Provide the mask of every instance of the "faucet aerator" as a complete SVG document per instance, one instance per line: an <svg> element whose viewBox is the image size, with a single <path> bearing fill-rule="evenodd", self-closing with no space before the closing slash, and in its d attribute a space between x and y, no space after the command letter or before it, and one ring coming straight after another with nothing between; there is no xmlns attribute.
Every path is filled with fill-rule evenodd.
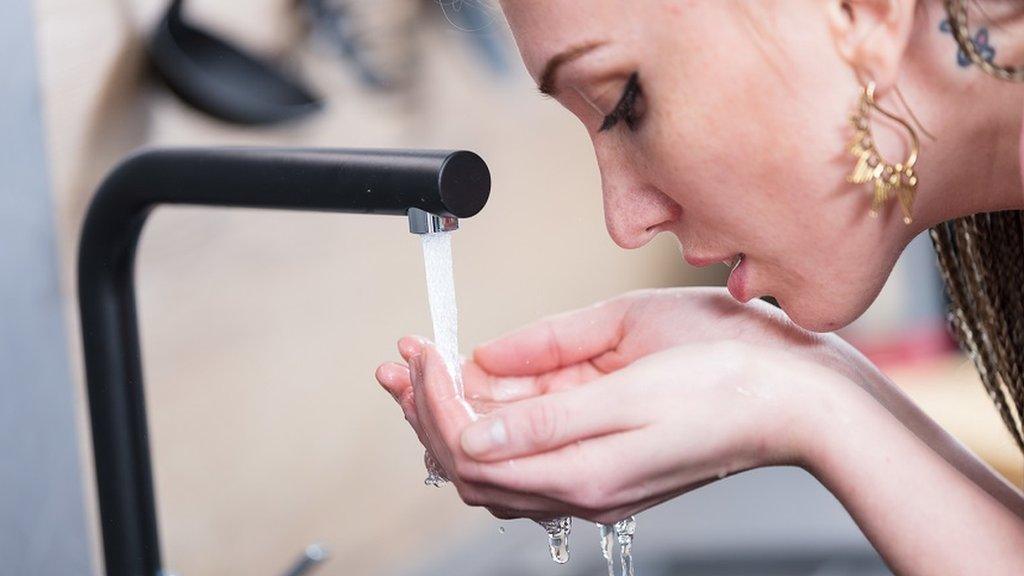
<svg viewBox="0 0 1024 576"><path fill-rule="evenodd" d="M452 216L442 216L431 213L418 208L410 208L408 212L409 228L411 233L419 235L453 231L459 229L459 219Z"/></svg>

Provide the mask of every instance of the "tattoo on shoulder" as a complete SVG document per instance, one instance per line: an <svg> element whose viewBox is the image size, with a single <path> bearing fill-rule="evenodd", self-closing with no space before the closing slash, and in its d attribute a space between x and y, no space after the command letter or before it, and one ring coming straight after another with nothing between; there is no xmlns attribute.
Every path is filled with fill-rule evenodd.
<svg viewBox="0 0 1024 576"><path fill-rule="evenodd" d="M995 57L996 52L994 47L990 43L989 32L987 28L981 27L970 41L977 53L987 62L992 63ZM957 63L962 68L969 68L973 62L961 47L957 54ZM939 28L941 32L952 35L952 25L949 19L945 19L940 24Z"/></svg>

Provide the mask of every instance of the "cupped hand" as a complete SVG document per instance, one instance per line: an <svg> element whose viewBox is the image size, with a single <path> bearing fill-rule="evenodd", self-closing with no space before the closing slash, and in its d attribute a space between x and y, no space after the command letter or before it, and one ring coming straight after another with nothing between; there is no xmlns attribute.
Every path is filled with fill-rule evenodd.
<svg viewBox="0 0 1024 576"><path fill-rule="evenodd" d="M426 450L442 468L467 504L487 507L495 516L505 519L528 517L538 520L552 517L549 511L555 503L548 499L469 480L461 473L465 455L458 447L458 432L467 425L482 416L518 401L568 389L594 379L601 374L581 366L548 372L538 376L504 377L489 373L472 360L462 364L463 397L459 397L439 353L433 345L421 337L407 336L398 341L399 351L409 366L391 362L380 365L375 376L382 385L395 399Z"/></svg>
<svg viewBox="0 0 1024 576"><path fill-rule="evenodd" d="M797 329L770 306L739 305L721 291L710 288L637 292L585 309L548 318L476 349L473 360L464 364L465 401L458 397L436 350L424 340L405 337L398 346L409 367L387 363L378 369L377 378L395 396L423 444L435 455L467 503L486 506L499 517L525 516L537 519L569 515L610 523L726 474L756 466L799 460L799 413L792 408L816 400L821 388L805 384L836 376L822 365L834 357L821 337Z"/></svg>

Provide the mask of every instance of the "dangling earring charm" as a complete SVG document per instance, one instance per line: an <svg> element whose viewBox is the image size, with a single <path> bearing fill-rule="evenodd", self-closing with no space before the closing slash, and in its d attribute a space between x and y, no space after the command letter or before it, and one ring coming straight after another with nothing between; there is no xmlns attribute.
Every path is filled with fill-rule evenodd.
<svg viewBox="0 0 1024 576"><path fill-rule="evenodd" d="M916 194L918 181L914 168L918 158L919 148L919 139L913 128L902 119L880 107L875 101L874 95L876 86L874 82L869 82L862 94L857 111L850 118L855 131L855 136L848 151L857 158L857 163L848 177L848 182L862 184L869 183L873 184L873 197L871 211L871 217L877 217L887 201L894 196L898 198L903 214L904 224L912 223L912 209ZM897 123L907 130L911 139L911 153L903 163L891 164L883 159L875 144L869 121L872 109Z"/></svg>

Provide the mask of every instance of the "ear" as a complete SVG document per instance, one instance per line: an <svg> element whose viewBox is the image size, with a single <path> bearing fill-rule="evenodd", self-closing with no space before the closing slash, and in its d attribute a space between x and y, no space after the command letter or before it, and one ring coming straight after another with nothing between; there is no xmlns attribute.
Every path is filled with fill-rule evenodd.
<svg viewBox="0 0 1024 576"><path fill-rule="evenodd" d="M841 58L848 63L862 82L875 81L879 93L883 93L894 86L900 72L901 64L913 30L916 0L828 0L830 28L837 51Z"/></svg>

